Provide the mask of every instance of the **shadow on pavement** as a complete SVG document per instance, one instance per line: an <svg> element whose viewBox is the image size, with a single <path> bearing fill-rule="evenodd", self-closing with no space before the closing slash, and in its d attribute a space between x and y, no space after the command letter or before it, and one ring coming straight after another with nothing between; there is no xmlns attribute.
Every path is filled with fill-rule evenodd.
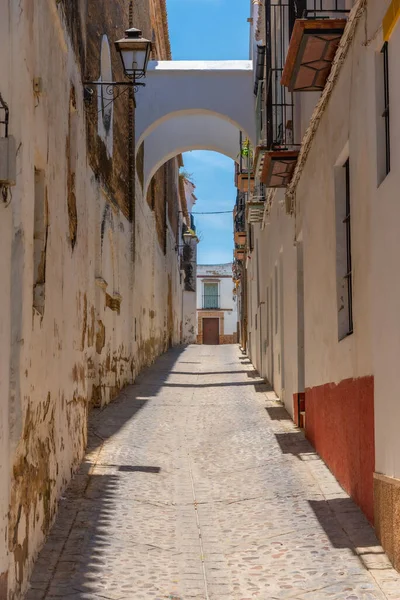
<svg viewBox="0 0 400 600"><path fill-rule="evenodd" d="M255 382L254 387L256 392L259 393L263 393L272 392L273 390L272 386L267 382L263 381L260 382L256 383Z"/></svg>
<svg viewBox="0 0 400 600"><path fill-rule="evenodd" d="M358 549L357 554L361 556L370 554L372 553L367 550L380 545L373 530L368 521L362 512L352 499L347 497L324 500L308 500L309 504L323 529L328 537L333 547L338 548L349 548L353 550ZM383 548L381 552L372 552L375 556L378 554L385 555Z"/></svg>
<svg viewBox="0 0 400 600"><path fill-rule="evenodd" d="M37 559L25 600L52 600L63 597L73 600L98 600L102 598L115 597L113 586L125 576L114 572L113 559L110 555L110 535L117 537L120 528L122 541L126 523L116 520L116 506L121 504L121 497L127 477L159 477L161 467L131 464L121 458L121 464L103 464L97 464L97 472L93 473L102 444L117 433L143 409L151 399L143 399L143 387L136 384L151 381L153 397L161 388L185 347L173 348L157 359L156 363L141 373L134 384L124 389L115 400L103 409L94 409L89 416L88 431L88 443L86 455L59 503L58 515L45 544ZM174 600L181 600L172 594Z"/></svg>
<svg viewBox="0 0 400 600"><path fill-rule="evenodd" d="M192 384L168 383L164 383L163 386L165 388L171 387L170 388L203 388L226 387L234 387L241 386L239 387L248 386L263 386L267 385L263 383L255 384L251 382L217 382L219 383ZM256 391L266 391L263 389L256 389ZM141 393L141 396L145 396L145 394ZM148 386L152 387L151 382ZM218 373L215 374L218 375Z"/></svg>
<svg viewBox="0 0 400 600"><path fill-rule="evenodd" d="M293 431L295 432L281 433L276 433L275 436L278 443L283 454L291 454L300 458L300 455L307 454L316 454L315 450L304 436L301 431Z"/></svg>
<svg viewBox="0 0 400 600"><path fill-rule="evenodd" d="M286 410L283 406L275 406L271 407L266 407L266 410L271 420L275 420L282 421L286 420L292 422L292 420L290 416Z"/></svg>
<svg viewBox="0 0 400 600"><path fill-rule="evenodd" d="M235 374L238 374L253 373L247 370L235 370L233 371L213 371L205 372L199 371L195 372L183 371L173 371L172 370L171 375L184 375L203 376L203 375L207 376ZM249 377L251 376L253 375L249 375Z"/></svg>

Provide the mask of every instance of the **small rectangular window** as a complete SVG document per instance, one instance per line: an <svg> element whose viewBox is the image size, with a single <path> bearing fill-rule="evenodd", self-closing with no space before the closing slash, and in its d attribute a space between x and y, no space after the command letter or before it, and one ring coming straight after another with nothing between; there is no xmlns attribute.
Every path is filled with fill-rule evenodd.
<svg viewBox="0 0 400 600"><path fill-rule="evenodd" d="M342 166L336 168L336 259L337 283L338 319L338 336L340 340L353 333L353 292L352 269L351 234L351 192L350 169L350 161L348 158Z"/></svg>
<svg viewBox="0 0 400 600"><path fill-rule="evenodd" d="M377 95L377 150L378 172L378 185L382 182L389 173L391 168L391 151L390 128L389 78L389 62L388 43L386 42L377 57L376 83Z"/></svg>
<svg viewBox="0 0 400 600"><path fill-rule="evenodd" d="M386 174L390 173L390 120L389 97L389 66L388 45L387 41L384 46L382 51L383 57L384 81L384 110L382 116L384 120L385 124L385 142Z"/></svg>
<svg viewBox="0 0 400 600"><path fill-rule="evenodd" d="M212 283L214 282L207 283L205 282L203 286L203 308L211 310L218 309L219 307L218 283Z"/></svg>

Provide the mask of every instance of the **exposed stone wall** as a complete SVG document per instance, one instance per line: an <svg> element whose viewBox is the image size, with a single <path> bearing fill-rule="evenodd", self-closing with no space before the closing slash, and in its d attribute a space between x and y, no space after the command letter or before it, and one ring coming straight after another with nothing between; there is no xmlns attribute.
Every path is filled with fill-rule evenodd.
<svg viewBox="0 0 400 600"><path fill-rule="evenodd" d="M160 25L151 22L150 0L131 3L124 0L40 1L9 3L0 24L0 71L5 74L0 84L0 91L10 106L10 133L16 138L18 178L8 204L1 205L1 252L0 269L2 279L0 327L1 339L0 418L10 426L0 427L0 534L7 544L0 549L0 599L17 600L24 591L33 562L54 519L59 497L84 455L87 438L87 418L91 405L102 406L110 400L160 353L181 340L182 288L174 232L166 217L166 207L175 203L162 189L158 219L141 195L140 179L134 180L130 152L133 106L125 95L115 101L111 112L103 109L108 100L95 92L87 113L83 100L82 77L96 79L107 70L107 46L114 79L122 77L112 42L132 23L150 37ZM176 160L167 169L176 174Z"/></svg>
<svg viewBox="0 0 400 600"><path fill-rule="evenodd" d="M132 218L130 206L134 199L129 195L129 172L128 168L130 151L129 142L129 137L133 135L133 125L128 108L130 102L129 93L121 87L113 94L121 96L115 102L108 106L111 101L106 88L94 88L94 96L87 111L87 146L90 165L106 187L108 191L128 219ZM83 74L86 80L96 81L104 77L100 63L106 58L98 54L102 47L102 38L106 33L110 47L112 75L119 82L124 80L120 58L112 48L114 40L122 38L129 24L128 2L99 2L95 0L87 0L88 4L87 35L87 48L85 65ZM113 120L112 143L111 153L106 141L107 135L103 136L98 135L100 122L107 119L107 109L109 117ZM138 17L136 27L142 26ZM142 24L147 25L147 15Z"/></svg>

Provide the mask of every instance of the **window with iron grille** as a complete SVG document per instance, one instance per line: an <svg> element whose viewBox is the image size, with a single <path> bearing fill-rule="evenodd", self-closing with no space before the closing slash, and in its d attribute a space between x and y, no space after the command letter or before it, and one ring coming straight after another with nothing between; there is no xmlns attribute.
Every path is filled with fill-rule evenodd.
<svg viewBox="0 0 400 600"><path fill-rule="evenodd" d="M219 308L219 289L218 282L204 282L203 287L203 308L206 309L211 309L211 310Z"/></svg>
<svg viewBox="0 0 400 600"><path fill-rule="evenodd" d="M336 253L337 279L338 321L338 336L339 340L353 333L353 291L352 268L351 235L351 197L350 162L349 157L342 166L336 168Z"/></svg>
<svg viewBox="0 0 400 600"><path fill-rule="evenodd" d="M378 186L390 172L391 164L390 120L389 99L389 60L388 43L386 42L377 57L377 70L376 77L377 99L377 149L378 171Z"/></svg>

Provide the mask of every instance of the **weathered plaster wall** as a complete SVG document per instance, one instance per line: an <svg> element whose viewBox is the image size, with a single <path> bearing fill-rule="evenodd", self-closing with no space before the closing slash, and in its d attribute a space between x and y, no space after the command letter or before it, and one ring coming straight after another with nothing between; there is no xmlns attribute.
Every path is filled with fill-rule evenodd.
<svg viewBox="0 0 400 600"><path fill-rule="evenodd" d="M10 272L9 267L11 260L12 236L11 237L12 228L11 211L0 202L0 243L1 247L0 258L0 273L4 274L0 288L0 304L1 308L0 317L0 351L1 355L0 366L0 485L0 538L2 542L0 546L0 598L6 598L8 571L8 554L6 546L8 523L9 487L10 472L9 451L9 430L8 426L9 416L9 379L10 357L9 353L11 328L10 327Z"/></svg>
<svg viewBox="0 0 400 600"><path fill-rule="evenodd" d="M0 353L1 357L0 364L0 537L2 541L0 545L0 598L7 598L8 562L8 554L7 541L9 494L10 472L9 437L9 396L10 344L11 328L10 324L11 302L10 292L11 280L11 272L10 268L12 249L12 213L8 204L11 197L7 196L5 203L0 196L0 271L1 275L0 298ZM3 75L0 91L4 100L9 97L10 91L9 73L10 66L7 52L0 52L0 71ZM9 2L3 7L2 18L0 22L0 38L7 46L10 42L10 38L8 26L9 22ZM0 135L4 136L4 128L0 126Z"/></svg>
<svg viewBox="0 0 400 600"><path fill-rule="evenodd" d="M135 137L127 97L114 102L112 145L99 138L101 113L97 113L97 100L86 115L83 103L82 77L100 77L100 48L105 33L111 39L112 63L116 78L122 78L112 45L128 25L130 6L135 26L143 27L144 34L151 38L150 9L147 2L55 2L47 0L27 1L6 4L9 18L0 19L0 50L1 92L10 107L10 132L17 140L17 183L6 205L0 204L0 271L2 276L0 329L1 343L0 390L0 534L7 544L0 546L0 599L17 600L25 588L32 564L54 518L58 499L83 456L87 437L87 418L91 405L102 405L108 402L163 350L181 341L182 291L178 257L175 249L178 202L176 181L163 193L164 213L166 217L162 233L151 209L141 194L140 177L134 180L129 145ZM32 89L36 77L39 90L36 95ZM178 173L174 162L170 171Z"/></svg>

